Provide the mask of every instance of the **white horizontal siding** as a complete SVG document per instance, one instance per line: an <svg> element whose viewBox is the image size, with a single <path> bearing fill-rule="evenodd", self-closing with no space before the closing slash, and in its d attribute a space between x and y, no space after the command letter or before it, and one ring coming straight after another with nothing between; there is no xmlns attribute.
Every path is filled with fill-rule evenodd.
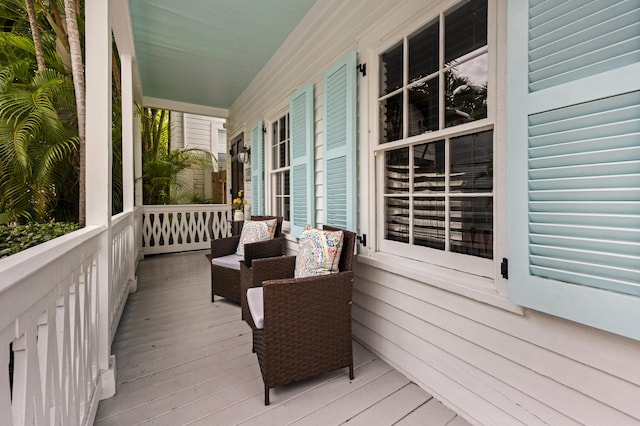
<svg viewBox="0 0 640 426"><path fill-rule="evenodd" d="M633 424L640 421L640 407L637 403L640 397L640 343L532 311L527 311L521 316L406 278L397 276L371 266L358 264L354 296L354 334L400 369L412 376L429 391L461 412L475 406L469 417L483 424L500 424L518 421L528 424L548 423L555 424ZM469 390L482 400L475 402Z"/></svg>

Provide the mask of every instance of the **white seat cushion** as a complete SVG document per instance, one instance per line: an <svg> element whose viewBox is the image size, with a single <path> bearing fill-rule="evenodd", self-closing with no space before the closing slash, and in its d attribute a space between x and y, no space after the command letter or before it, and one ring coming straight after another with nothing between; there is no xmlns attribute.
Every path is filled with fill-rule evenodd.
<svg viewBox="0 0 640 426"><path fill-rule="evenodd" d="M244 257L236 254L230 254L230 255L214 258L213 257L211 261L212 265L224 267L231 269L240 270L240 261L244 260Z"/></svg>
<svg viewBox="0 0 640 426"><path fill-rule="evenodd" d="M247 290L247 301L253 321L257 329L263 329L264 325L264 315L263 292L263 287L255 287Z"/></svg>

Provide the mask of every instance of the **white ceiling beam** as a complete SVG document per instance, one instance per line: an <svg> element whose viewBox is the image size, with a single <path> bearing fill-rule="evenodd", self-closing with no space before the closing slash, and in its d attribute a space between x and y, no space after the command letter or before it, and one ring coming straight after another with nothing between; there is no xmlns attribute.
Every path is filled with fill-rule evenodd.
<svg viewBox="0 0 640 426"><path fill-rule="evenodd" d="M144 97L143 106L164 109L213 117L224 118L224 119L228 118L229 113L228 109L213 107L204 105L200 105L150 97Z"/></svg>

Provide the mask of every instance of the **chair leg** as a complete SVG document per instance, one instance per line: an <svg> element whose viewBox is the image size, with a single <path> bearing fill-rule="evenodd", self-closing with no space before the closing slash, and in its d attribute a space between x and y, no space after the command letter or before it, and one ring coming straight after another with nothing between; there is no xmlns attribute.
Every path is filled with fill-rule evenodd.
<svg viewBox="0 0 640 426"><path fill-rule="evenodd" d="M354 370L353 363L352 361L349 367L349 376L350 380L353 380L354 378Z"/></svg>
<svg viewBox="0 0 640 426"><path fill-rule="evenodd" d="M269 396L269 389L265 384L264 390L265 388L265 406L266 406L270 405Z"/></svg>

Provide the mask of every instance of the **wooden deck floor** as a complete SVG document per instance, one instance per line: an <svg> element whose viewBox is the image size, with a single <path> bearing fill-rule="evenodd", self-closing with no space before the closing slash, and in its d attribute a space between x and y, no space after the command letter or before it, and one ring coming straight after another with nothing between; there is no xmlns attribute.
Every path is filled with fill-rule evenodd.
<svg viewBox="0 0 640 426"><path fill-rule="evenodd" d="M209 268L203 252L149 257L141 262L138 272L138 291L130 296L113 344L117 368L117 392L114 397L101 402L96 417L95 425L128 425L147 424L170 425L196 424L201 425L231 425L242 424L265 425L336 425L348 422L352 425L469 425L465 421L359 344L354 341L355 380L349 381L347 369L271 390L271 406L264 406L263 386L256 357L251 351L251 330L240 318L239 306L223 299L210 303Z"/></svg>

